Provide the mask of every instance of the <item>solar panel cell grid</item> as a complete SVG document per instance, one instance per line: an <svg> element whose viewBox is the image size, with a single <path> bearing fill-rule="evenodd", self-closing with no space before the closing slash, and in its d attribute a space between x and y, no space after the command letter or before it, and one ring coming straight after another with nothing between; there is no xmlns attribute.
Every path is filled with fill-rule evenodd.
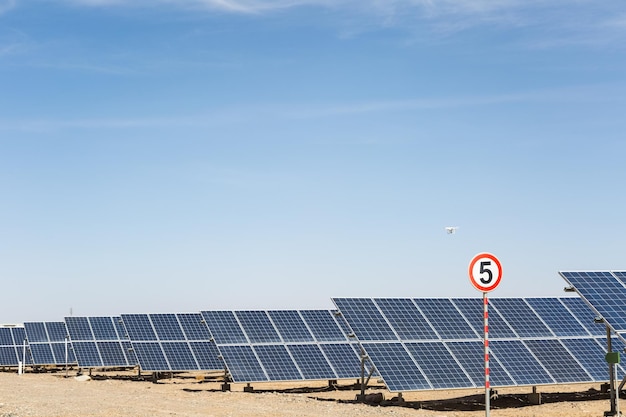
<svg viewBox="0 0 626 417"><path fill-rule="evenodd" d="M289 354L285 346L279 345L256 345L254 349L270 380L275 381L300 380L303 378Z"/></svg>
<svg viewBox="0 0 626 417"><path fill-rule="evenodd" d="M466 342L445 342L446 346L451 350L456 358L477 387L484 386L485 377L484 360L484 347L482 341L468 341ZM490 357L490 382L491 386L495 387L516 385L515 383L506 372L500 363L495 357Z"/></svg>
<svg viewBox="0 0 626 417"><path fill-rule="evenodd" d="M269 316L277 329L284 342L313 342L314 340L305 323L296 310L286 310L284 311L268 311Z"/></svg>
<svg viewBox="0 0 626 417"><path fill-rule="evenodd" d="M341 330L337 322L330 311L326 310L302 310L300 313L314 337L318 342L331 341L343 341L347 340L345 332Z"/></svg>
<svg viewBox="0 0 626 417"><path fill-rule="evenodd" d="M267 381L268 379L255 354L251 346L233 345L220 346L220 351L225 361L228 365L228 370L234 382L258 382Z"/></svg>
<svg viewBox="0 0 626 417"><path fill-rule="evenodd" d="M124 314L122 317L123 324L131 341L155 341L158 339L147 314Z"/></svg>
<svg viewBox="0 0 626 417"><path fill-rule="evenodd" d="M116 331L113 321L113 317L90 317L89 320L94 336L96 340L119 340L119 337Z"/></svg>
<svg viewBox="0 0 626 417"><path fill-rule="evenodd" d="M560 301L585 328L591 335L602 336L606 334L606 326L602 323L596 323L594 320L596 315L592 309L580 298L569 297L567 298L561 298Z"/></svg>
<svg viewBox="0 0 626 417"><path fill-rule="evenodd" d="M476 333L482 336L484 332L484 307L483 300L479 298L464 298L456 299L456 298L451 301L461 312L470 324ZM489 336L491 339L498 338L515 338L518 336L515 333L498 312L494 309L489 309Z"/></svg>
<svg viewBox="0 0 626 417"><path fill-rule="evenodd" d="M201 313L211 334L214 338L216 343L221 344L227 344L248 343L248 340L241 329L233 311L204 311Z"/></svg>
<svg viewBox="0 0 626 417"><path fill-rule="evenodd" d="M325 379L334 379L338 378L324 356L319 346L311 344L302 344L300 345L289 345L287 347L304 378L308 380Z"/></svg>
<svg viewBox="0 0 626 417"><path fill-rule="evenodd" d="M201 341L209 341L211 338L208 328L203 322L203 319L201 315L196 313L178 313L177 316L181 326L188 340Z"/></svg>
<svg viewBox="0 0 626 417"><path fill-rule="evenodd" d="M591 336L582 325L578 323L577 319L572 315L558 299L552 298L531 298L526 300L531 307L557 336Z"/></svg>
<svg viewBox="0 0 626 417"><path fill-rule="evenodd" d="M371 299L362 299L338 298L333 300L350 325L352 329L359 337L361 341L387 340L392 341L399 340Z"/></svg>
<svg viewBox="0 0 626 417"><path fill-rule="evenodd" d="M280 336L279 336L265 311L236 311L236 315L243 329L251 343L277 343L281 342Z"/></svg>
<svg viewBox="0 0 626 417"><path fill-rule="evenodd" d="M351 378L360 375L360 370L361 366L359 357L350 344L346 343L339 344L321 344L320 347L331 365L340 379Z"/></svg>
<svg viewBox="0 0 626 417"><path fill-rule="evenodd" d="M553 333L549 330L546 326L523 299L494 298L489 301L520 337L554 337Z"/></svg>
<svg viewBox="0 0 626 417"><path fill-rule="evenodd" d="M400 338L404 340L437 340L438 336L421 313L410 299L402 299L378 298L374 301Z"/></svg>
<svg viewBox="0 0 626 417"><path fill-rule="evenodd" d="M525 344L539 360L558 383L568 383L589 381L593 379L578 363L569 353L558 340L525 340Z"/></svg>
<svg viewBox="0 0 626 417"><path fill-rule="evenodd" d="M442 342L426 342L422 343L406 343L405 347L413 357L422 371L435 389L452 388L472 387L473 383L456 361L451 353Z"/></svg>
<svg viewBox="0 0 626 417"><path fill-rule="evenodd" d="M184 340L185 338L175 314L150 314L149 318L154 328L159 340L166 341L171 341Z"/></svg>
<svg viewBox="0 0 626 417"><path fill-rule="evenodd" d="M478 339L479 335L475 332L464 318L455 307L449 299L414 299L415 303L426 317L442 339L452 340L457 339Z"/></svg>
<svg viewBox="0 0 626 417"><path fill-rule="evenodd" d="M170 370L175 371L198 370L198 366L193 354L189 346L186 342L163 342L161 345L170 366Z"/></svg>
<svg viewBox="0 0 626 417"><path fill-rule="evenodd" d="M490 342L490 350L500 363L502 363L518 385L530 385L553 384L556 382L520 340L495 340Z"/></svg>
<svg viewBox="0 0 626 417"><path fill-rule="evenodd" d="M433 388L428 382L426 378L413 361L411 357L400 343L378 343L368 342L364 343L365 349L383 378L388 389L392 392L423 390Z"/></svg>

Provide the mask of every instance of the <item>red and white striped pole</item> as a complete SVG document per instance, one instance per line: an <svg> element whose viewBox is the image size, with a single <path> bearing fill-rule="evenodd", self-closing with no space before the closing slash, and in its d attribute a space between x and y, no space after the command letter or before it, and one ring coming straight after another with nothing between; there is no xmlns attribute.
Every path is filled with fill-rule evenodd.
<svg viewBox="0 0 626 417"><path fill-rule="evenodd" d="M488 301L487 292L483 292L484 318L484 361L485 375L485 407L486 417L489 417L490 411L490 384L489 357L488 318Z"/></svg>
<svg viewBox="0 0 626 417"><path fill-rule="evenodd" d="M502 269L499 259L492 254L488 253L480 253L470 260L469 269L469 275L470 281L475 288L483 293L484 329L484 357L485 379L485 407L486 417L489 417L490 407L490 379L489 360L488 315L488 300L487 293L493 290L499 285L502 275Z"/></svg>

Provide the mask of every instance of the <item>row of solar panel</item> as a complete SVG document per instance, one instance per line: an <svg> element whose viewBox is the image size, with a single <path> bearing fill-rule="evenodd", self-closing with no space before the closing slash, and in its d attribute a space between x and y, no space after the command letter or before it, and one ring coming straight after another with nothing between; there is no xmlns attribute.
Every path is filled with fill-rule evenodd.
<svg viewBox="0 0 626 417"><path fill-rule="evenodd" d="M208 311L184 314L135 314L118 317L67 317L65 323L25 323L25 333L35 364L58 364L77 361L80 367L134 366L137 362L144 371L218 370L225 367L235 382L354 378L360 375L359 349L345 334L354 332L391 390L430 389L480 386L478 380L482 363L482 299L333 299L348 323L328 310L280 311ZM603 326L593 325L594 314L579 298L530 298L526 299L491 299L490 331L494 356L493 385L529 385L606 380L607 376L600 336L605 333ZM12 334L13 356L18 356L17 341ZM544 352L554 352L560 359L555 359ZM561 367L568 369L565 375L558 371ZM67 333L72 341L68 350Z"/></svg>
<svg viewBox="0 0 626 417"><path fill-rule="evenodd" d="M482 299L441 299L337 298L333 301L361 342L390 391L405 391L434 389L480 387L484 380L484 355L482 339L484 312ZM608 369L604 357L605 352L600 335L606 335L605 327L595 323L593 311L579 298L536 298L516 299L496 298L489 301L489 322L490 348L493 355L490 374L493 386L534 385L561 383L607 381Z"/></svg>

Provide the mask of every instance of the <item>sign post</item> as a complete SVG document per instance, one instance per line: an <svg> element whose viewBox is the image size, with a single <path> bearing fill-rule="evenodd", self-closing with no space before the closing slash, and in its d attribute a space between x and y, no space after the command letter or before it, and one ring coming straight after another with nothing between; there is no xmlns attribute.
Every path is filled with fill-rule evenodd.
<svg viewBox="0 0 626 417"><path fill-rule="evenodd" d="M469 265L469 275L470 281L475 288L483 293L484 334L484 358L485 380L485 409L486 417L489 417L490 409L490 391L489 368L488 310L488 300L487 293L498 287L502 277L502 268L499 260L493 255L489 253L481 253L474 256Z"/></svg>

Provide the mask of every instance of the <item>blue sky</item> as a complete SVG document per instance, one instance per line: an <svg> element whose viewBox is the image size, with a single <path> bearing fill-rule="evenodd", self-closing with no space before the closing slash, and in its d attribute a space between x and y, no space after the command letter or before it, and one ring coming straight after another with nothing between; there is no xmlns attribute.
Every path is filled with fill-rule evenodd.
<svg viewBox="0 0 626 417"><path fill-rule="evenodd" d="M563 295L558 269L626 269L624 206L626 101L626 6L622 1L342 0L178 0L0 0L0 272L3 294L0 323L61 319L71 311L76 315L267 308L332 308L330 296L480 296L466 277L469 260L480 251L494 252L502 262L505 277L493 296ZM445 234L444 226L460 226L456 235Z"/></svg>

